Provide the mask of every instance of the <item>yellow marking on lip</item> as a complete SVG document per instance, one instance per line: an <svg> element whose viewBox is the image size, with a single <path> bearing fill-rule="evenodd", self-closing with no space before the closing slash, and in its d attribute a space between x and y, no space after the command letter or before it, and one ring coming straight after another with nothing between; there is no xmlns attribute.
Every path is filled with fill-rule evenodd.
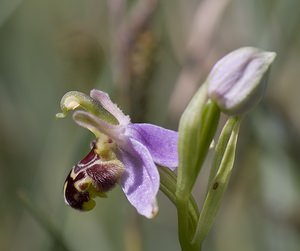
<svg viewBox="0 0 300 251"><path fill-rule="evenodd" d="M74 167L73 166L71 173L70 172L70 177L74 180L76 177L77 176L74 171Z"/></svg>
<svg viewBox="0 0 300 251"><path fill-rule="evenodd" d="M85 211L89 211L93 209L96 205L96 202L92 199L91 199L88 201L83 203L82 206L82 210Z"/></svg>
<svg viewBox="0 0 300 251"><path fill-rule="evenodd" d="M92 183L93 182L92 177L91 179L88 175L87 177L82 178L84 179L79 180L74 183L74 187L75 187L77 191L82 192L87 191ZM84 190L79 187L82 185L86 185L86 189L84 189Z"/></svg>

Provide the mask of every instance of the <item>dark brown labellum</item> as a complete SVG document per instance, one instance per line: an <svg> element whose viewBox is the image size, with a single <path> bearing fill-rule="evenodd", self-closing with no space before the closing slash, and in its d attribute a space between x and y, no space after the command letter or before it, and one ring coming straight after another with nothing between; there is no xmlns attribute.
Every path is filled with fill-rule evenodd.
<svg viewBox="0 0 300 251"><path fill-rule="evenodd" d="M118 181L123 172L123 166L121 162L116 159L115 160L103 161L98 154L97 155L95 149L97 144L92 144L93 147L86 157L73 167L66 179L64 187L64 194L66 203L72 207L79 210L89 210L94 207L95 203L92 199L97 196L103 197L107 191L113 188Z"/></svg>

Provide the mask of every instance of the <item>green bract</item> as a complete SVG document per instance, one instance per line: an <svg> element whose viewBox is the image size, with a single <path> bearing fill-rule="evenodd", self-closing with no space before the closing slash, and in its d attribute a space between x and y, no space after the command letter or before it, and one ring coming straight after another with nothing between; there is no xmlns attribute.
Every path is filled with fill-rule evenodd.
<svg viewBox="0 0 300 251"><path fill-rule="evenodd" d="M177 182L176 195L178 212L179 234L181 245L189 248L189 243L192 237L187 235L193 227L188 221L189 209L189 200L193 187L212 141L219 121L220 111L218 107L215 103L208 99L207 92L207 85L203 84L190 102L183 114L180 120L179 127L178 156L179 156L178 177Z"/></svg>

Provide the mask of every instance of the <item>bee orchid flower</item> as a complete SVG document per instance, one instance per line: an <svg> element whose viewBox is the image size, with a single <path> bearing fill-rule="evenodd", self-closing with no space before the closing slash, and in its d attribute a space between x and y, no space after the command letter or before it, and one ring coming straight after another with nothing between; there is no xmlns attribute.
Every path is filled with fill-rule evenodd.
<svg viewBox="0 0 300 251"><path fill-rule="evenodd" d="M90 92L90 97L78 92L69 92L62 98L61 105L64 114L60 113L57 117L63 117L66 112L80 108L84 109L74 111L73 116L74 121L79 125L88 129L95 134L96 138L93 142L91 151L86 157L73 167L65 182L64 190L66 203L75 208L81 210L91 210L95 205L93 198L98 196L105 197L107 191L111 189L115 184L119 184L124 192L128 200L136 209L138 213L148 218L154 217L158 211L156 199L160 184L160 179L156 164L167 167L173 171L178 165L178 157L177 148L178 136L177 132L160 127L155 125L143 123L131 123L129 116L124 115L122 111L114 104L106 93L95 89ZM91 104L92 109L86 108Z"/></svg>

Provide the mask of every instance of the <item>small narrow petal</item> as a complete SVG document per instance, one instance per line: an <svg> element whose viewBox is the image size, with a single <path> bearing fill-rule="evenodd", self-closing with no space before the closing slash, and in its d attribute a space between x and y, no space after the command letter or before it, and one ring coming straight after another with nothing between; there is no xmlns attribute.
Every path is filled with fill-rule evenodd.
<svg viewBox="0 0 300 251"><path fill-rule="evenodd" d="M131 137L135 139L147 147L155 163L169 168L173 171L178 165L178 152L177 148L178 142L178 133L174 131L150 124L129 124L127 128L126 133Z"/></svg>
<svg viewBox="0 0 300 251"><path fill-rule="evenodd" d="M121 162L125 165L125 170L122 176L121 180L121 184L122 188L130 203L137 209L138 213L148 218L152 218L158 213L158 208L156 200L156 196L158 192L159 188L159 174L150 154L146 148L140 143L134 140L131 140L131 148L129 152L128 151L120 150L120 158Z"/></svg>
<svg viewBox="0 0 300 251"><path fill-rule="evenodd" d="M103 107L117 119L120 125L126 125L130 123L130 119L129 116L124 115L124 114L118 106L112 102L108 94L104 92L94 89L92 91L91 89L90 95L93 99L100 103Z"/></svg>
<svg viewBox="0 0 300 251"><path fill-rule="evenodd" d="M122 142L121 136L122 134L122 127L110 124L87 112L83 111L75 111L73 115L73 118L76 123L81 126L85 128L86 128L92 132L98 137L100 132L108 136L113 139L117 142Z"/></svg>

